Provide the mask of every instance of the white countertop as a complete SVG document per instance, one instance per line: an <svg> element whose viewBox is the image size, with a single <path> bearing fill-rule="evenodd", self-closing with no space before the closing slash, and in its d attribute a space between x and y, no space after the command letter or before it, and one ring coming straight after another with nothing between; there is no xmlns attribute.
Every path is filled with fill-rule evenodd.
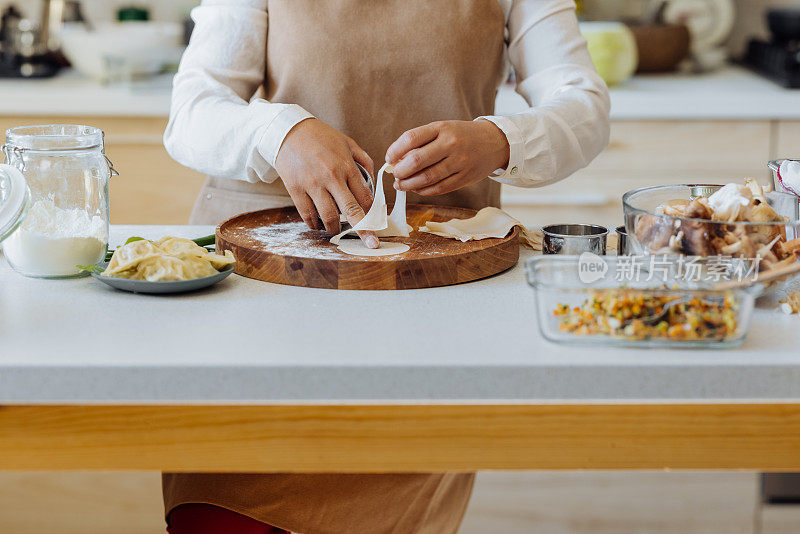
<svg viewBox="0 0 800 534"><path fill-rule="evenodd" d="M674 119L800 119L800 90L787 90L746 70L736 67L730 67L715 73L704 75L672 75L638 76L621 86L612 89L612 118L619 120ZM60 116L132 116L165 117L169 115L171 76L165 76L130 87L118 86L104 87L70 71L53 79L41 80L0 80L0 115L12 116L31 115L56 118ZM498 97L496 113L511 114L525 108L525 101L510 88L503 86Z"/></svg>
<svg viewBox="0 0 800 534"><path fill-rule="evenodd" d="M723 351L655 350L560 346L545 341L537 331L533 293L524 280L523 262L532 253L525 251L517 268L487 280L456 286L421 290L373 292L321 290L268 284L233 275L210 290L179 296L147 296L116 291L92 279L48 280L25 278L0 264L0 403L75 402L204 402L407 401L508 402L756 401L800 399L800 318L779 313L770 305L756 311L750 335L743 348ZM156 238L169 234L196 237L211 233L212 227L112 227L113 244L133 235Z"/></svg>

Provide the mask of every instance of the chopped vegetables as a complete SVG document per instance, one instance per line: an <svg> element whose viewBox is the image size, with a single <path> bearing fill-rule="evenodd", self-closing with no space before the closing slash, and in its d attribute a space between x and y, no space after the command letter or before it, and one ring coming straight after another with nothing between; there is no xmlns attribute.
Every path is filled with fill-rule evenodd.
<svg viewBox="0 0 800 534"><path fill-rule="evenodd" d="M661 297L649 296L637 290L623 289L616 291L603 291L587 299L582 306L572 308L565 304L559 304L553 311L554 315L561 318L560 331L580 335L603 335L634 340L661 338L673 340L724 340L735 335L738 327L736 318L737 306L733 298L727 296L721 303L711 302L699 297L682 304L677 304L669 308L664 318L656 324L648 324L647 319L660 314L668 303L679 298L666 296Z"/></svg>

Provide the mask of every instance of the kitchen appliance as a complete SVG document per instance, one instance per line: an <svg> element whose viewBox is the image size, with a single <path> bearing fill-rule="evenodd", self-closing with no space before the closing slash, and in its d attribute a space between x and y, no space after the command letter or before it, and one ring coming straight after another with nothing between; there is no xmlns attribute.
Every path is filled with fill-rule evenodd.
<svg viewBox="0 0 800 534"><path fill-rule="evenodd" d="M39 19L24 18L16 7L12 5L5 10L0 21L0 77L25 78L42 78L54 76L63 67L69 64L60 52L60 40L59 36L63 23L76 22L92 27L82 14L81 2L66 0L42 0Z"/></svg>
<svg viewBox="0 0 800 534"><path fill-rule="evenodd" d="M0 19L0 77L21 78L38 78L51 77L57 73L61 65L58 59L48 47L48 40L46 27L28 18L23 18L18 10L13 6L9 6L3 13Z"/></svg>
<svg viewBox="0 0 800 534"><path fill-rule="evenodd" d="M94 264L104 259L107 248L109 231L109 207L108 178L117 173L104 153L103 131L89 126L56 124L12 128L6 132L6 142L3 148L7 164L0 166L0 240L4 239L3 253L10 266L27 277L60 278L80 276L85 274L76 266Z"/></svg>
<svg viewBox="0 0 800 534"><path fill-rule="evenodd" d="M355 256L340 252L324 231L309 230L295 208L277 208L241 214L222 223L216 230L216 250L230 250L237 259L236 273L247 277L279 284L330 289L391 290L444 286L476 280L497 274L516 265L519 258L519 228L515 227L506 237L464 242L415 231L408 237L394 237L387 240L411 245L411 249L402 255L377 257ZM416 228L430 221L444 222L456 218L462 219L474 217L477 211L454 207L411 204L407 206L407 222Z"/></svg>
<svg viewBox="0 0 800 534"><path fill-rule="evenodd" d="M771 9L766 15L771 33L771 39L767 41L760 39L753 39L749 42L743 63L756 72L787 88L800 88L800 8Z"/></svg>

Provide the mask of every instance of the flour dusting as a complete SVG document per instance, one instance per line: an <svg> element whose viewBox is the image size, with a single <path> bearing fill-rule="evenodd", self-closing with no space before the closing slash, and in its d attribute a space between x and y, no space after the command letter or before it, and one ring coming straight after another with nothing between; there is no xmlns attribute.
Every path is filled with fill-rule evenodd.
<svg viewBox="0 0 800 534"><path fill-rule="evenodd" d="M326 259L339 259L344 255L338 251L335 246L330 244L326 235L321 232L309 229L305 222L287 222L252 228L231 228L231 234L251 240L258 249L275 254L298 257Z"/></svg>
<svg viewBox="0 0 800 534"><path fill-rule="evenodd" d="M336 246L329 242L329 236L321 231L311 230L303 221L297 222L284 222L251 228L229 227L225 230L226 235L253 249L279 255L303 258L348 260L353 261L376 261L375 257L349 255L338 250ZM425 234L423 242L414 239L412 249L417 256L443 256L452 254L453 240ZM403 255L378 257L384 261L390 261ZM411 240L402 240L407 244L412 244Z"/></svg>

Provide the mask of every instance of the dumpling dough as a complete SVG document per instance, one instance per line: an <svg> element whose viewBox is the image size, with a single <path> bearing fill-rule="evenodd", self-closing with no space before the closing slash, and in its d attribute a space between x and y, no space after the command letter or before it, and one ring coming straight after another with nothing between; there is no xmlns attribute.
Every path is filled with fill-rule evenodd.
<svg viewBox="0 0 800 534"><path fill-rule="evenodd" d="M375 231L378 237L386 237L399 236L408 237L412 228L406 221L406 192L398 190L392 214L388 216L383 183L384 172L393 173L393 167L387 163L380 168L376 181L376 191L373 203L365 217L353 227L340 233L331 239L331 243L338 245L339 250L348 254L368 256L380 256L400 254L408 251L410 247L401 243L382 243L379 249L368 249L360 240L347 240L351 243L343 246L344 242L340 240L346 235L362 230Z"/></svg>
<svg viewBox="0 0 800 534"><path fill-rule="evenodd" d="M514 226L521 225L521 223L500 209L492 207L486 207L479 211L474 217L467 219L455 219L445 222L438 222L430 221L424 226L419 229L420 231L465 242L472 240L480 240L490 238L504 238Z"/></svg>
<svg viewBox="0 0 800 534"><path fill-rule="evenodd" d="M542 239L527 229L517 220L498 208L487 207L480 210L474 217L467 219L452 219L446 222L438 222L430 221L424 226L419 228L419 231L436 235L447 238L457 239L462 242L492 238L504 238L514 226L520 226L521 230L520 236L522 241L535 250L541 250Z"/></svg>
<svg viewBox="0 0 800 534"><path fill-rule="evenodd" d="M340 251L353 255L378 257L379 256L388 256L402 254L410 250L410 246L404 243L390 242L381 242L379 249L373 249L366 247L361 239L344 239L337 245Z"/></svg>

